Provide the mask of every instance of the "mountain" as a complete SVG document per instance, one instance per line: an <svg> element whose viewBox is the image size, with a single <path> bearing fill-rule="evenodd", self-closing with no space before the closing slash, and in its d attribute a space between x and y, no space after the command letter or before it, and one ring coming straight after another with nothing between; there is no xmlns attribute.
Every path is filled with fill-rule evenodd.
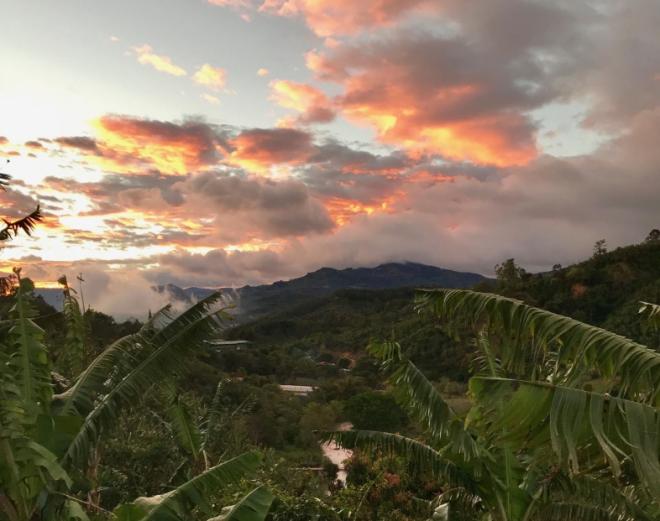
<svg viewBox="0 0 660 521"><path fill-rule="evenodd" d="M56 309L57 311L61 311L63 308L63 292L61 288L35 288L35 294L42 297L46 303Z"/></svg>
<svg viewBox="0 0 660 521"><path fill-rule="evenodd" d="M281 310L317 298L329 295L341 289L362 289L373 290L415 287L438 287L461 288L470 287L487 279L479 274L454 271L416 263L408 262L383 264L373 268L357 268L337 269L325 267L298 278L266 285L246 286L239 288L221 288L226 300L235 304L237 316L243 321L262 316L274 310ZM212 289L195 287L183 288L172 284L153 288L159 292L167 292L173 301L190 304L212 293Z"/></svg>
<svg viewBox="0 0 660 521"><path fill-rule="evenodd" d="M374 268L351 268L343 269L323 268L300 277L286 281L279 281L269 285L245 286L236 290L238 311L242 321L263 315L276 310L281 310L317 298L330 295L339 290L348 289L374 290L417 287L435 287L464 288L473 286L488 279L479 274L454 271L416 263L384 263Z"/></svg>

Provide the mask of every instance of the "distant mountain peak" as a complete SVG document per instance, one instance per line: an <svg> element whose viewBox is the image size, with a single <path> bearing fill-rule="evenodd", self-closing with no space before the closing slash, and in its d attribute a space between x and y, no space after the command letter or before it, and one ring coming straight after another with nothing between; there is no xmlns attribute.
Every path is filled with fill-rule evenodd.
<svg viewBox="0 0 660 521"><path fill-rule="evenodd" d="M387 262L374 267L353 267L341 268L323 267L299 277L285 281L281 280L270 284L220 289L237 305L236 312L239 317L252 318L263 315L275 309L279 310L317 298L326 296L343 289L392 289L408 287L433 287L468 288L486 279L477 273L460 272L409 261ZM171 301L190 305L210 295L216 289L191 286L185 288L169 283L153 287L154 292L165 293ZM61 289L56 292L46 291L37 291L52 305L58 309L62 309Z"/></svg>

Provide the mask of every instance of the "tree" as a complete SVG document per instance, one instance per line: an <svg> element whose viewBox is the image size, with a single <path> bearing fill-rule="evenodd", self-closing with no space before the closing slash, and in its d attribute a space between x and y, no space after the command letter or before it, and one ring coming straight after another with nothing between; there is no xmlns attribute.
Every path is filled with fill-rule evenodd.
<svg viewBox="0 0 660 521"><path fill-rule="evenodd" d="M224 323L223 311L212 310L220 295L215 294L199 302L179 316L172 315L169 307L165 307L137 332L120 339L108 347L81 372L72 386L62 393L53 396L50 374L51 366L48 349L43 343L43 331L35 324L29 285L20 276L20 270L16 270L15 304L9 317L0 323L0 511L0 519L11 521L32 521L42 519L87 519L85 508L110 515L93 502L84 500L80 480L97 461L96 456L99 442L123 412L138 402L148 389L181 373L189 356L202 347L209 336L217 334ZM209 467L163 495L135 500L116 509L113 516L121 520L184 520L194 508L208 515L215 515L207 499L213 491L235 484L256 471L260 461L259 453L249 452ZM266 489L259 486L223 513L226 520L263 520L273 498Z"/></svg>
<svg viewBox="0 0 660 521"><path fill-rule="evenodd" d="M20 231L30 236L37 223L41 222L44 219L38 204L36 208L30 213L18 219L12 221L2 218L4 225L0 230L0 245L4 242L13 239ZM9 276L7 277L0 277L0 295L6 295L11 291L14 281L14 277ZM4 173L0 173L0 191L6 191L12 177Z"/></svg>
<svg viewBox="0 0 660 521"><path fill-rule="evenodd" d="M350 398L346 403L344 411L348 419L356 428L361 429L390 430L395 431L400 429L405 422L405 415L392 395L386 393L374 391L368 391L356 395Z"/></svg>
<svg viewBox="0 0 660 521"><path fill-rule="evenodd" d="M526 272L523 268L517 265L514 258L510 258L502 263L495 266L495 271L498 282L502 285L509 287L515 285L524 279Z"/></svg>
<svg viewBox="0 0 660 521"><path fill-rule="evenodd" d="M373 344L369 349L380 361L403 406L426 429L426 441L378 431L354 431L333 433L331 437L347 448L376 449L405 456L414 470L424 471L444 480L446 488L430 506L450 519L462 514L471 519L509 521L560 520L657 520L660 513L659 411L660 353L610 332L500 296L463 290L430 290L419 293L418 309L435 317L454 335L470 330L480 352L469 386L473 404L465 420L457 415L422 373L403 355L398 343Z"/></svg>
<svg viewBox="0 0 660 521"><path fill-rule="evenodd" d="M656 242L660 241L660 230L658 229L654 229L649 232L649 233L644 242L648 243L651 242Z"/></svg>
<svg viewBox="0 0 660 521"><path fill-rule="evenodd" d="M607 244L605 239L601 239L597 241L596 241L593 248L593 257L595 258L603 255L608 252L607 248Z"/></svg>

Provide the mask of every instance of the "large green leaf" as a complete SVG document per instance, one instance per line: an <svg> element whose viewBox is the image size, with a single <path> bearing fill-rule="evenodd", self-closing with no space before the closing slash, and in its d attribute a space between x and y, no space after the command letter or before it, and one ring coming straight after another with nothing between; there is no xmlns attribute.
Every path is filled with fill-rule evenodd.
<svg viewBox="0 0 660 521"><path fill-rule="evenodd" d="M545 481L544 494L538 497L534 510L530 512L529 521L588 521L592 520L615 521L657 521L660 515L660 511L652 505L650 499L634 486L622 486L609 483L605 480L587 475L579 475L569 476L560 473Z"/></svg>
<svg viewBox="0 0 660 521"><path fill-rule="evenodd" d="M450 450L460 453L467 459L475 458L480 453L480 448L470 432L466 431L461 420L444 400L433 385L418 369L414 364L403 356L399 344L394 342L373 343L368 350L381 360L387 372L389 381L394 387L397 397L413 417L422 423L437 445L448 445Z"/></svg>
<svg viewBox="0 0 660 521"><path fill-rule="evenodd" d="M190 415L179 395L170 388L163 393L167 399L167 405L166 410L169 420L178 442L182 449L196 460L200 456L202 448L202 436L198 427Z"/></svg>
<svg viewBox="0 0 660 521"><path fill-rule="evenodd" d="M241 499L238 503L225 509L221 514L208 520L209 521L263 521L267 516L274 498L271 492L263 486L259 486Z"/></svg>
<svg viewBox="0 0 660 521"><path fill-rule="evenodd" d="M419 309L429 311L438 316L452 333L458 334L467 328L475 332L487 331L490 335L503 367L510 375L537 380L550 378L553 382L571 386L576 382L590 378L595 369L602 378L609 378L618 394L656 403L660 400L660 353L624 337L570 318L526 305L520 301L496 295L464 290L421 290L418 295L417 304ZM548 361L552 362L551 370L543 370L549 367Z"/></svg>
<svg viewBox="0 0 660 521"><path fill-rule="evenodd" d="M226 379L221 379L217 384L211 404L208 413L202 446L206 448L209 444L212 436L218 427L225 411L222 409L222 399L226 384L230 380Z"/></svg>
<svg viewBox="0 0 660 521"><path fill-rule="evenodd" d="M55 403L61 410L61 414L70 414L75 412L85 417L94 407L94 401L101 394L107 392L113 381L119 379L130 371L137 363L141 354L146 354L144 347L144 341L150 339L155 333L160 322L172 323L172 317L168 315L172 306L168 305L161 309L143 326L138 334L128 335L117 340L108 347L93 360L78 377L74 385L62 393L53 397Z"/></svg>
<svg viewBox="0 0 660 521"><path fill-rule="evenodd" d="M208 516L214 514L213 507L210 503L210 496L228 486L237 484L244 477L254 474L261 460L260 454L254 452L248 452L220 464L202 473L164 495L138 498L133 503L120 506L114 511L119 521L188 521L192 510L198 509Z"/></svg>
<svg viewBox="0 0 660 521"><path fill-rule="evenodd" d="M117 373L132 356L131 352L140 348L134 335L128 335L117 340L108 347L91 362L78 378L72 387L61 393L53 396L53 407L61 414L71 414L75 413L84 416L93 409L96 398L107 388L111 376Z"/></svg>
<svg viewBox="0 0 660 521"><path fill-rule="evenodd" d="M474 377L470 382L470 389L481 411L481 421L501 445L513 447L517 450L533 450L545 447L551 447L561 463L566 464L571 471L578 472L582 463L594 464L594 458L600 457L608 462L616 476L620 474L622 462L628 460L632 461L639 478L656 498L660 500L660 412L656 408L633 401L598 393L544 383L501 378ZM600 453L594 454L594 447L600 447ZM547 457L542 452L536 456Z"/></svg>

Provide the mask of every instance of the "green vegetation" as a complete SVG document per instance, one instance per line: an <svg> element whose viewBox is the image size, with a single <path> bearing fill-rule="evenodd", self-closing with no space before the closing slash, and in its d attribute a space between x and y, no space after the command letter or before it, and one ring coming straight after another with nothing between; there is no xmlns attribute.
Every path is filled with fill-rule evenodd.
<svg viewBox="0 0 660 521"><path fill-rule="evenodd" d="M451 519L527 520L656 519L660 516L660 463L658 459L660 414L660 353L613 333L500 296L461 290L430 290L420 293L418 307L441 321L453 333L471 332L479 348L479 363L469 384L472 407L464 418L455 413L437 390L394 343L373 344L370 351L379 358L402 405L425 428L425 437L418 439L385 432L356 430L332 433L332 438L347 448L374 449L403 457L415 472L427 472L448 486L430 505L436 515Z"/></svg>
<svg viewBox="0 0 660 521"><path fill-rule="evenodd" d="M190 443L186 448L197 448L205 455L201 464L191 452L189 471L184 482L175 482L161 495L140 498L117 506L112 514L101 506L98 473L101 464L103 439L116 423L117 419L140 400L144 393L153 387L168 386L175 375L180 374L188 357L222 326L222 311L210 311L218 295L211 296L178 316L173 316L168 308L163 309L135 333L119 339L86 366L85 331L82 314L65 281L65 317L68 327L60 362L76 381L60 393L54 395L51 380L52 361L43 342L44 331L32 320L36 315L31 303L31 283L20 278L20 270L15 270L16 280L14 303L7 319L2 322L0 390L0 448L3 463L0 469L0 515L9 521L24 521L36 519L87 519L86 509L95 515L103 513L122 520L163 519L188 519L191 511L203 512L207 516L219 513L211 500L212 495L241 483L243 479L255 474L261 460L258 452L247 452L218 464L217 457L206 452L206 445ZM224 515L224 519L264 520L272 500L270 493L262 486L237 499ZM176 404L168 403L172 416L176 418ZM186 428L180 414L176 426L181 429Z"/></svg>
<svg viewBox="0 0 660 521"><path fill-rule="evenodd" d="M4 296L0 296L0 521L22 521L43 519L304 521L539 520L660 520L660 391L660 306L660 232L653 230L642 244L607 252L604 241L597 243L591 260L532 276L510 259L496 267L497 281L479 281L478 290L344 289L318 299L309 294L300 303L234 328L213 294L177 317L166 307L145 322L120 322L91 309L81 311L74 292L63 277L64 308L59 313L33 294L34 286L17 271L3 283ZM323 456L337 449L320 444L326 436L353 451L345 463L346 483L337 482L341 467ZM296 394L284 391L280 384L309 385ZM38 218L10 232L31 231ZM214 343L219 338L247 343Z"/></svg>
<svg viewBox="0 0 660 521"><path fill-rule="evenodd" d="M405 423L406 417L392 395L381 392L368 391L354 396L348 399L346 403L345 410L346 417L352 424L355 429L381 430L398 431Z"/></svg>

